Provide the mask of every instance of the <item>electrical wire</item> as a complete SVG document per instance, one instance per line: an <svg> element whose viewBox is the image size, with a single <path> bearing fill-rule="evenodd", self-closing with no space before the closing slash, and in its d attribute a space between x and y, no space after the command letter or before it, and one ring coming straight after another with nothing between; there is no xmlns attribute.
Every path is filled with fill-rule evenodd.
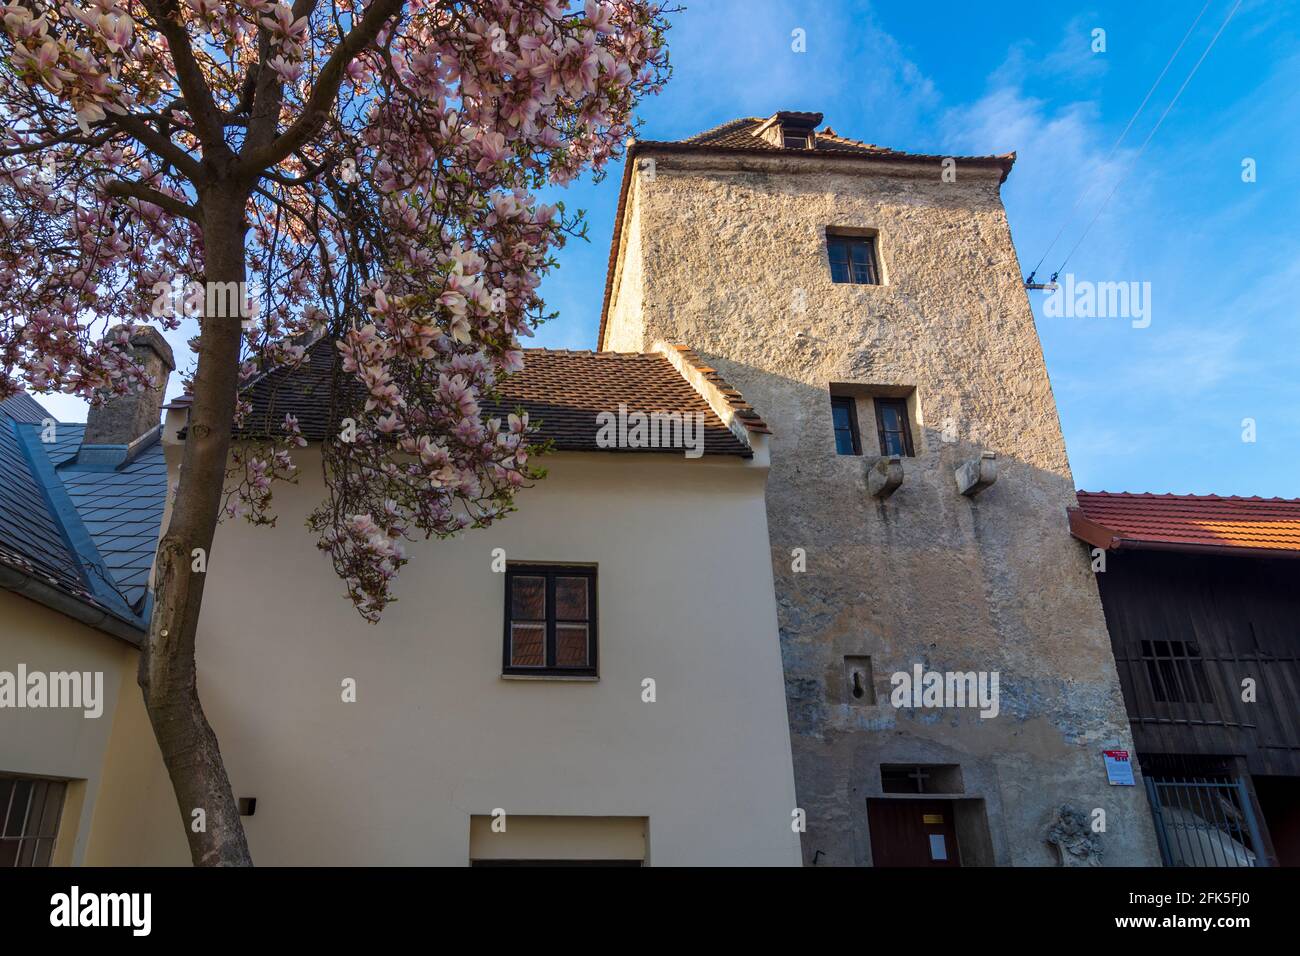
<svg viewBox="0 0 1300 956"><path fill-rule="evenodd" d="M1102 162L1103 166L1111 160L1179 54L1213 0L1207 0L1165 64L1163 68ZM1077 196L1074 203L1057 232L1030 274L1031 279L1037 272L1068 226L1070 219L1086 197L1091 193L1095 183L1090 185Z"/></svg>
<svg viewBox="0 0 1300 956"><path fill-rule="evenodd" d="M1118 180L1087 226L1052 277L1053 281L1064 269L1070 258L1079 247L1104 210L1109 201L1135 167L1150 142L1194 76L1241 5L1243 0L1237 1L1186 78L1142 144L1125 174Z"/></svg>

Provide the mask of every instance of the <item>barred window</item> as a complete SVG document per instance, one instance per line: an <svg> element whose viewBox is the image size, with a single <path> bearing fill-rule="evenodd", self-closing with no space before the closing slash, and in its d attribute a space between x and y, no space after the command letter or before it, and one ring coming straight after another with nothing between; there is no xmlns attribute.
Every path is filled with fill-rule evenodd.
<svg viewBox="0 0 1300 956"><path fill-rule="evenodd" d="M1142 640L1141 645L1142 657L1155 701L1165 703L1214 703L1214 697L1198 644L1188 641L1166 640Z"/></svg>
<svg viewBox="0 0 1300 956"><path fill-rule="evenodd" d="M7 774L0 774L0 867L41 867L50 866L66 793L66 781Z"/></svg>

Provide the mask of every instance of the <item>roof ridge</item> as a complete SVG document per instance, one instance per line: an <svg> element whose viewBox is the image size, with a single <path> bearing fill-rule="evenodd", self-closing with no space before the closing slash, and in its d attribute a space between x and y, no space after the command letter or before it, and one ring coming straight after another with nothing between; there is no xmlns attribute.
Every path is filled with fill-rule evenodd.
<svg viewBox="0 0 1300 956"><path fill-rule="evenodd" d="M735 419L751 434L771 435L771 429L748 401L715 369L705 364L694 350L685 344L664 344L681 358L682 362L696 373L712 388L731 410ZM703 393L687 375L682 376L708 401L708 396ZM670 356L660 350L655 353L672 364Z"/></svg>
<svg viewBox="0 0 1300 956"><path fill-rule="evenodd" d="M1225 495L1164 492L1160 493L1148 492L1126 492L1090 491L1079 489L1075 494L1120 499L1219 501L1232 502L1278 502L1292 504L1300 504L1300 498Z"/></svg>
<svg viewBox="0 0 1300 956"><path fill-rule="evenodd" d="M759 117L742 117L727 121L683 139L677 142L695 142L701 140L705 137L719 133L732 127L737 127L742 124L749 123L760 123L765 122L765 118Z"/></svg>

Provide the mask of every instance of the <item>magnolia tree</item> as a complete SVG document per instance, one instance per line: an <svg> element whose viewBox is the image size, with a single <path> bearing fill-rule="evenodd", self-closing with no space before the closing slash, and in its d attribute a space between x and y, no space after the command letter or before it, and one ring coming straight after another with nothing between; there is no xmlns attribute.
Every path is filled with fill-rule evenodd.
<svg viewBox="0 0 1300 956"><path fill-rule="evenodd" d="M523 359L519 343L545 315L536 289L557 247L579 222L535 201L534 190L606 165L630 134L634 104L666 80L665 7L657 0L364 0L13 0L3 8L0 47L0 399L21 388L77 394L92 402L157 385L121 346L141 324L176 330L191 312L198 318L188 431L170 517L156 555L154 607L138 677L197 864L247 864L251 859L218 746L196 693L195 638L205 578L193 556L209 554L222 515L269 524L272 482L294 475L292 449L304 442L291 416L268 428L252 428L239 385L269 368L302 365L310 342L329 335L339 351L329 402L339 432L322 445L328 496L309 521L362 616L376 621L406 560L401 542L484 525L510 510L513 492L532 477L526 419L486 420L479 405ZM239 430L261 439L231 446Z"/></svg>

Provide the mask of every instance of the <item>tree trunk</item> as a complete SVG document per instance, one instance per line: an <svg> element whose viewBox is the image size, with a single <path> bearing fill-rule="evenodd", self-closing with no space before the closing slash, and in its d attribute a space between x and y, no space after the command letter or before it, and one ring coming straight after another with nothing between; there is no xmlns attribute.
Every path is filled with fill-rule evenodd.
<svg viewBox="0 0 1300 956"><path fill-rule="evenodd" d="M137 676L161 753L171 779L195 866L252 866L244 830L215 735L202 710L196 686L196 635L206 573L193 571L196 549L202 549L205 569L213 560L211 549L220 512L237 392L241 332L240 317L204 314L198 362L177 490L167 530L160 541L155 562L155 603ZM244 211L246 190L226 187L201 196L206 282L237 282L241 305L245 288ZM205 306L226 298L207 294Z"/></svg>

